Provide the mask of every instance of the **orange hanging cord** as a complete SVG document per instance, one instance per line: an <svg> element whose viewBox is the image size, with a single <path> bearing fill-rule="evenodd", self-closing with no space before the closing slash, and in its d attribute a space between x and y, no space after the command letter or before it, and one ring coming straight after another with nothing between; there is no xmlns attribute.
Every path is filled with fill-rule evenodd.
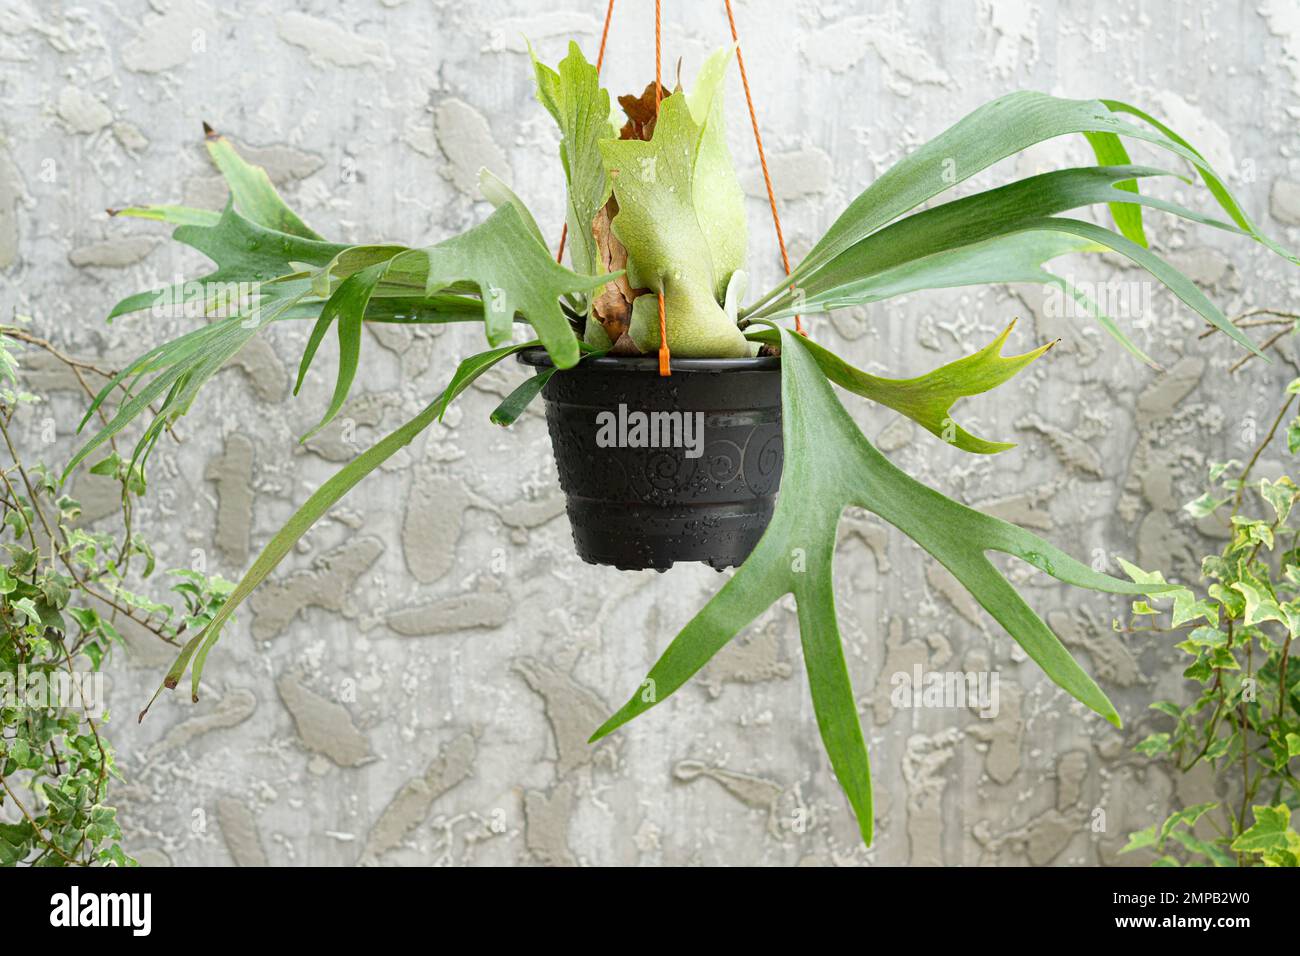
<svg viewBox="0 0 1300 956"><path fill-rule="evenodd" d="M736 50L737 59L762 172L783 264L787 277L791 271L788 255L777 208L774 190L766 160L760 132L739 40L731 0L724 0L725 9ZM796 314L795 321L796 333L805 334L800 316Z"/></svg>
<svg viewBox="0 0 1300 956"><path fill-rule="evenodd" d="M661 290L658 294L658 313L660 340L658 355L660 377L671 376L670 359L670 352L667 340L664 295ZM659 105L662 98L661 63L661 0L655 0L655 73L656 95L656 122L658 117Z"/></svg>
<svg viewBox="0 0 1300 956"><path fill-rule="evenodd" d="M609 0L603 26L596 64L596 72L599 76L603 63L615 0ZM562 264L567 235L567 220L563 226L555 262Z"/></svg>

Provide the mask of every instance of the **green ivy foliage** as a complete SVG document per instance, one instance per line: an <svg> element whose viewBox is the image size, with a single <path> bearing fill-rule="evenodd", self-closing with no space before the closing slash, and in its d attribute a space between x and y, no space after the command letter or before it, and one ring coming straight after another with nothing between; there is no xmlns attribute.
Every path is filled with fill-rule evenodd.
<svg viewBox="0 0 1300 956"><path fill-rule="evenodd" d="M1150 847L1158 854L1157 865L1300 866L1300 836L1290 815L1300 804L1300 784L1293 771L1300 752L1300 662L1292 660L1293 640L1300 631L1300 525L1295 507L1300 490L1291 477L1252 479L1252 472L1266 449L1284 444L1289 456L1300 450L1300 416L1282 428L1300 393L1299 378L1287 385L1285 401L1268 434L1245 465L1238 461L1211 463L1208 478L1210 490L1184 507L1195 519L1219 519L1230 536L1221 552L1203 557L1199 584L1133 603L1133 614L1152 623L1140 628L1178 636L1177 648L1186 656L1185 678L1197 687L1190 705L1161 699L1150 706L1168 718L1169 729L1147 735L1136 747L1139 754L1170 763L1184 774L1207 762L1224 784L1225 798L1180 809L1161 822L1132 834L1122 853ZM1125 564L1135 582L1164 582L1161 572L1149 573Z"/></svg>
<svg viewBox="0 0 1300 956"><path fill-rule="evenodd" d="M119 626L128 618L157 638L175 645L183 632L204 627L224 602L232 584L185 568L171 571L170 602L157 602L131 589L155 575L155 559L150 545L131 528L132 505L145 491L143 473L113 452L90 469L120 483L122 510L115 534L79 528L80 503L59 490L56 474L43 464L27 461L15 440L22 435L20 414L43 400L18 388L17 343L35 343L61 359L62 353L20 326L0 327L0 481L0 763L0 866L136 865L124 849L116 809L107 802L111 781L121 779L106 732L109 718L100 698L103 668L125 644Z"/></svg>

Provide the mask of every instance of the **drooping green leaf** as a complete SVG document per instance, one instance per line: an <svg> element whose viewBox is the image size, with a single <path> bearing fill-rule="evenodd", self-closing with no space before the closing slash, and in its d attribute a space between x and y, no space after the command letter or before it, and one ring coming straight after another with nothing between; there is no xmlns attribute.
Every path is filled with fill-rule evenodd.
<svg viewBox="0 0 1300 956"><path fill-rule="evenodd" d="M1050 343L1022 355L1002 356L1001 350L1014 325L1014 320L994 341L979 351L913 379L893 379L877 377L853 367L831 351L811 340L804 343L828 379L841 387L891 408L908 417L939 438L965 451L980 454L992 454L1016 447L1014 443L992 442L972 435L951 418L950 409L959 398L983 393L1004 383L1050 348ZM779 345L780 335L772 328L748 336L753 339Z"/></svg>
<svg viewBox="0 0 1300 956"><path fill-rule="evenodd" d="M1001 236L1019 233L1062 232L1123 254L1155 276L1190 306L1249 350L1258 350L1184 275L1140 245L1095 224L1057 217L1057 213L1087 205L1115 201L1118 182L1162 173L1144 166L1076 168L1041 174L916 213L865 238L800 279L795 288L771 297L766 306L749 311L751 317L773 317L793 311L808 313L860 303L863 297L877 298L876 276L910 262ZM1236 227L1153 197L1135 194L1129 200L1217 228L1238 232ZM1125 346L1139 355L1137 348L1119 333ZM1118 332L1112 325L1106 325L1107 331Z"/></svg>
<svg viewBox="0 0 1300 956"><path fill-rule="evenodd" d="M200 328L147 353L120 373L97 394L80 427L84 426L116 387L131 378L156 373L148 383L136 389L118 407L115 414L75 454L64 471L64 480L88 456L137 418L149 411L152 404L159 403L157 413L134 447L130 468L142 464L168 424L187 411L200 387L235 355L262 326L249 323L243 316L235 315Z"/></svg>
<svg viewBox="0 0 1300 956"><path fill-rule="evenodd" d="M363 323L367 307L375 287L382 278L387 267L387 261L380 261L348 276L328 299L312 332L300 363L294 394L299 392L308 368L326 329L337 319L337 332L339 347L339 363L335 388L328 407L320 422L300 439L304 442L325 427L340 411L348 395L359 364Z"/></svg>
<svg viewBox="0 0 1300 956"><path fill-rule="evenodd" d="M1250 233L1255 239L1294 263L1300 264L1295 254L1259 231L1217 173L1191 144L1166 125L1150 114L1132 105L1119 101L1106 99L1100 102L1114 113L1132 115L1154 128L1164 139L1144 134L1140 129L1125 124L1124 134L1154 143L1181 155L1202 175L1209 190L1219 204L1242 229Z"/></svg>
<svg viewBox="0 0 1300 956"><path fill-rule="evenodd" d="M1171 131L1127 105L1112 101L1058 99L1035 91L1017 91L983 105L896 163L850 204L789 277L795 283L890 222L995 163L1043 141L1074 133L1109 133L1149 142L1185 159L1205 176L1213 195L1238 224L1259 240L1295 261L1294 257L1255 230L1204 158ZM1152 124L1154 131L1120 119L1119 112L1131 112ZM757 310L786 289L784 280L754 304Z"/></svg>
<svg viewBox="0 0 1300 956"><path fill-rule="evenodd" d="M506 427L513 425L531 403L540 395L546 384L560 369L551 367L531 375L518 385L497 407L490 415L490 421L494 424Z"/></svg>
<svg viewBox="0 0 1300 956"><path fill-rule="evenodd" d="M1068 254L1106 251L1106 247L1080 237L1061 233L1036 233L1005 234L979 243L925 256L864 278L854 284L851 298L841 300L827 297L820 307L827 311L853 305L863 305L923 290L1001 283L1020 283L1055 287L1079 304L1081 308L1136 357L1151 365L1157 364L1136 346L1100 307L1065 278L1046 270L1043 263ZM808 312L800 298L767 314L772 319Z"/></svg>
<svg viewBox="0 0 1300 956"><path fill-rule="evenodd" d="M888 462L863 436L835 396L804 338L781 330L784 468L778 504L768 529L749 558L669 645L638 692L592 736L597 740L671 695L742 629L783 595L793 593L798 609L806 665L819 725L832 765L855 810L863 837L869 841L872 827L867 757L839 643L831 581L836 529L844 507L864 506L904 532L947 568L1061 688L1113 723L1120 723L1115 708L986 556L988 550L1009 553L1069 584L1118 593L1162 593L1168 586L1127 583L1097 572L1039 538L1011 524L969 509L918 483Z"/></svg>
<svg viewBox="0 0 1300 956"><path fill-rule="evenodd" d="M450 382L439 396L417 415L348 463L317 489L276 534L266 546L205 627L184 645L149 704L140 715L141 720L163 689L174 689L192 663L191 697L197 702L199 685L208 653L219 638L223 627L239 606L273 570L306 532L358 483L445 413L447 407L477 378L498 362L526 348L538 346L539 342L531 341L497 349L467 358L458 367Z"/></svg>

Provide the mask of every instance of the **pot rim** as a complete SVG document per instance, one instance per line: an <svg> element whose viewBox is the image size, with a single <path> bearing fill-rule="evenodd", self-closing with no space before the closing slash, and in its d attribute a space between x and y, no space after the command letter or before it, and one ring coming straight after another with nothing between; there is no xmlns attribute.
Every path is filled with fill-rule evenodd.
<svg viewBox="0 0 1300 956"><path fill-rule="evenodd" d="M748 358L670 358L670 367L673 372L779 371L781 363L780 356L757 356ZM578 367L629 372L653 372L658 375L658 357L653 355L637 356L606 356L584 358ZM534 346L520 351L517 355L517 361L526 365L543 368L552 367L554 363L544 347Z"/></svg>

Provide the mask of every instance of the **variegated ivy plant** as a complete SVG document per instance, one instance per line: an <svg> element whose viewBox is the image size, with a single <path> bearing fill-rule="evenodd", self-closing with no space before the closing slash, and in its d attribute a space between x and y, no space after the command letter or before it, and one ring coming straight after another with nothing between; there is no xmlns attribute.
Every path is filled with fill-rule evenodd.
<svg viewBox="0 0 1300 956"><path fill-rule="evenodd" d="M986 555L990 550L1014 555L1062 581L1101 591L1135 594L1165 590L1152 581L1125 582L1094 571L1027 531L954 502L899 471L861 434L832 386L884 404L969 453L993 453L1010 447L957 429L948 416L955 400L1001 385L1047 349L1002 356L1007 330L987 347L916 379L869 376L815 341L792 333L779 319L869 303L924 289L996 283L1050 284L1077 298L1122 347L1151 363L1119 326L1044 263L1067 253L1115 251L1146 270L1200 316L1250 350L1255 347L1190 280L1147 248L1143 207L1254 239L1297 261L1258 231L1202 154L1159 121L1126 103L1015 92L976 110L890 168L849 205L788 278L743 307L746 236L743 198L725 142L721 85L732 51L724 49L708 59L688 91L620 99L628 116L621 133L595 69L574 44L556 71L534 61L539 99L560 127L572 269L556 263L524 202L486 171L482 190L496 210L477 226L431 246L351 245L326 240L285 205L262 169L244 162L227 140L208 130L207 148L230 187L223 212L163 205L123 208L119 214L175 223L174 237L215 261L215 271L164 293L210 320L141 356L99 395L86 419L122 384L132 393L68 465L73 469L147 409L158 406L135 446L133 466L144 461L167 423L188 410L203 384L254 336L284 322L314 322L299 368L298 386L329 332L338 338L339 365L334 393L317 429L336 417L359 371L363 327L369 323L483 322L490 350L462 360L447 386L418 415L350 462L315 492L266 546L212 622L186 644L163 682L173 688L189 668L194 692L223 624L311 526L363 478L432 423L482 372L528 345L543 344L561 375L589 354L654 351L659 345L656 293L664 295L673 356L745 357L764 345L782 355L785 466L776 514L756 550L670 644L637 694L592 736L599 739L668 696L776 600L793 593L817 722L831 762L869 843L873 826L868 760L836 621L831 575L838 521L846 505L867 508L906 533L947 568L1061 688L1118 726L1116 709ZM1085 136L1098 165L1055 170L915 211L969 177L1037 143L1069 135ZM1139 180L1172 173L1130 163L1125 141L1149 143L1204 182L1226 221L1139 192ZM495 411L492 421L509 425L539 392L545 375L528 380ZM232 283L256 283L256 304L216 302ZM156 305L157 291L126 298L109 319ZM1069 214L1104 203L1114 230ZM521 344L515 328L530 325L537 340Z"/></svg>

